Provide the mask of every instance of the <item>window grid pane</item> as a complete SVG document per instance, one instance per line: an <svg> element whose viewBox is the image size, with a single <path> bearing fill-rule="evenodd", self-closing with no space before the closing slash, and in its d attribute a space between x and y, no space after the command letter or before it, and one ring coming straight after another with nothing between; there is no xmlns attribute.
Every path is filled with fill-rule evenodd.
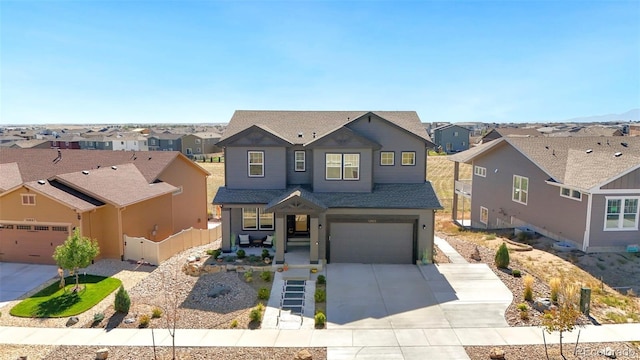
<svg viewBox="0 0 640 360"><path fill-rule="evenodd" d="M394 165L394 153L392 152L381 152L381 159L380 161L381 165L386 166Z"/></svg>
<svg viewBox="0 0 640 360"><path fill-rule="evenodd" d="M273 213L266 213L260 212L260 217L259 215L260 221L259 228L262 230L270 230L274 228L273 223Z"/></svg>
<svg viewBox="0 0 640 360"><path fill-rule="evenodd" d="M359 179L359 154L344 154L344 179L355 180Z"/></svg>
<svg viewBox="0 0 640 360"><path fill-rule="evenodd" d="M337 180L342 179L342 158L341 154L326 154L326 179Z"/></svg>
<svg viewBox="0 0 640 360"><path fill-rule="evenodd" d="M402 165L415 165L415 153L413 152L403 152L402 155Z"/></svg>
<svg viewBox="0 0 640 360"><path fill-rule="evenodd" d="M257 229L257 208L243 208L243 229L248 230L253 230Z"/></svg>

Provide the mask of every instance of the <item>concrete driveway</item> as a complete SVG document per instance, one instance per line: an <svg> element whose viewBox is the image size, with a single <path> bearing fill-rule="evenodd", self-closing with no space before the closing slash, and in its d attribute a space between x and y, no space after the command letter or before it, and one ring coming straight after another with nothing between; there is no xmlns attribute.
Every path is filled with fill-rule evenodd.
<svg viewBox="0 0 640 360"><path fill-rule="evenodd" d="M512 300L512 294L486 264L448 264L419 266L413 265L371 264L328 264L327 269L327 311L328 329L444 329L443 334L449 329L460 327L490 327L507 326L504 316L504 312Z"/></svg>
<svg viewBox="0 0 640 360"><path fill-rule="evenodd" d="M42 265L18 263L14 263L0 262L0 308L4 306L6 303L19 298L23 295L46 281L58 276L57 271L57 266L53 265Z"/></svg>

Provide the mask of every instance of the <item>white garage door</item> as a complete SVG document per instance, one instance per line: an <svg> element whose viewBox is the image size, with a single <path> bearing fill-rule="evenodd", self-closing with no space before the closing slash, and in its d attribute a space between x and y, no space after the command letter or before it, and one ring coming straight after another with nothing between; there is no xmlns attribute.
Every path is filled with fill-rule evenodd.
<svg viewBox="0 0 640 360"><path fill-rule="evenodd" d="M4 221L0 228L0 260L8 262L34 263L41 264L55 264L52 255L56 246L61 245L66 240L69 235L69 230L68 226L33 223L34 224L9 224Z"/></svg>
<svg viewBox="0 0 640 360"><path fill-rule="evenodd" d="M354 223L332 222L330 226L329 259L330 263L389 263L408 264L413 263L414 243L414 227L412 223Z"/></svg>

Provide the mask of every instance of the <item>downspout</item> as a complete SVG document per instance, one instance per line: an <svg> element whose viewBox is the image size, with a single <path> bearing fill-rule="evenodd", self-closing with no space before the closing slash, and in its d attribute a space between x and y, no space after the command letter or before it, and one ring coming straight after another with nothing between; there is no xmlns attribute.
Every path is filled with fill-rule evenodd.
<svg viewBox="0 0 640 360"><path fill-rule="evenodd" d="M586 252L589 245L590 233L591 220L592 206L592 199L593 195L594 194L590 193L588 195L588 199L586 217L586 223L584 237L583 242L583 246L582 251Z"/></svg>
<svg viewBox="0 0 640 360"><path fill-rule="evenodd" d="M119 244L119 251L121 255L121 260L124 261L124 238L122 222L122 212L127 208L125 207L121 208L118 208L118 229L119 237L121 240Z"/></svg>

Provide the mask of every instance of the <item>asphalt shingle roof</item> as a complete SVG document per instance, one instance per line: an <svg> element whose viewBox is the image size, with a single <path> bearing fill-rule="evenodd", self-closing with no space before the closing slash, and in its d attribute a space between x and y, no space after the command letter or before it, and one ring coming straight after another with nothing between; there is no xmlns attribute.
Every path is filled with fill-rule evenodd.
<svg viewBox="0 0 640 360"><path fill-rule="evenodd" d="M23 183L22 178L20 173L19 168L17 163L13 162L14 163L6 163L0 164L0 191L5 191L13 188Z"/></svg>
<svg viewBox="0 0 640 360"><path fill-rule="evenodd" d="M316 192L310 193L315 201L329 208L375 208L398 209L443 209L430 182L415 184L376 184L372 192L368 193L358 192ZM267 204L277 199L287 196L300 187L294 186L284 190L251 190L235 189L231 190L224 187L219 188L213 203L218 204Z"/></svg>
<svg viewBox="0 0 640 360"><path fill-rule="evenodd" d="M232 117L221 139L223 140L232 136L253 125L263 125L277 133L284 139L294 144L303 144L313 140L313 132L317 139L357 118L369 113L369 111L265 111L237 110ZM431 140L415 111L371 111L375 114L416 135L430 142ZM297 136L301 133L302 137Z"/></svg>

